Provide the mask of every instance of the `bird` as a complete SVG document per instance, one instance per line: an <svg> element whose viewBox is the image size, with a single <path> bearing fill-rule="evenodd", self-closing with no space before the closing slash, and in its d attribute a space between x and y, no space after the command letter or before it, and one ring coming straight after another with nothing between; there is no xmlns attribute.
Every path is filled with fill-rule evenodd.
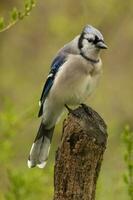
<svg viewBox="0 0 133 200"><path fill-rule="evenodd" d="M106 49L108 48L104 41L104 38L100 31L91 25L87 25L82 29L81 34L76 36L73 40L68 43L58 51L52 62L48 76L44 85L39 103L40 108L39 109L38 117L41 117L41 123L33 144L32 145L28 159L28 167L32 168L36 166L40 168L44 168L47 162L51 143L54 130L55 126L64 110L70 106L76 106L81 104L89 97L96 87L102 73L102 62L100 57L100 53L101 49Z"/></svg>

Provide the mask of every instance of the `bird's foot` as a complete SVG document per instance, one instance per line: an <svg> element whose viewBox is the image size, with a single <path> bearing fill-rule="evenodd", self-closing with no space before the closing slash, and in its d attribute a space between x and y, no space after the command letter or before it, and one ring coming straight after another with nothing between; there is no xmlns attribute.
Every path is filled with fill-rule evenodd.
<svg viewBox="0 0 133 200"><path fill-rule="evenodd" d="M82 103L79 105L81 105L85 112L91 115L92 115L92 109L88 106Z"/></svg>
<svg viewBox="0 0 133 200"><path fill-rule="evenodd" d="M65 103L65 106L69 113L72 113L73 110L67 105Z"/></svg>
<svg viewBox="0 0 133 200"><path fill-rule="evenodd" d="M79 117L79 115L76 111L74 108L74 110L69 107L69 106L65 104L65 106L69 113L76 117Z"/></svg>
<svg viewBox="0 0 133 200"><path fill-rule="evenodd" d="M88 107L84 104L82 103L80 105L85 109Z"/></svg>

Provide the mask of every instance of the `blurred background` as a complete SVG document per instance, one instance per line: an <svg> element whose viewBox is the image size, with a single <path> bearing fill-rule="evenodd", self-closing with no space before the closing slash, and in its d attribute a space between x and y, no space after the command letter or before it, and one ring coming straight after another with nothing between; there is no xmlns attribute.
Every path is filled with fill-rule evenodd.
<svg viewBox="0 0 133 200"><path fill-rule="evenodd" d="M53 193L53 173L55 154L57 148L60 141L62 122L57 125L55 134L52 143L52 148L50 152L50 157L46 168L42 170L36 168L32 169L27 169L27 157L38 127L40 121L37 117L38 107L38 103L44 82L46 79L52 59L58 49L71 40L79 33L86 24L91 24L100 30L103 34L106 42L109 47L107 51L102 52L103 68L103 75L99 85L94 94L90 97L86 103L96 110L104 119L108 127L108 143L98 183L97 192L97 200L102 200L106 199L111 200L128 200L128 197L123 177L125 169L125 164L123 160L124 149L121 136L124 126L128 123L132 128L133 112L133 22L133 1L109 0L108 2L104 0L86 0L82 1L72 0L44 0L46 1L38 0L36 7L32 10L31 15L18 23L6 32L0 33L0 200L44 200L51 200ZM22 8L24 1L11 0L0 0L0 16L4 16L8 21L8 14L13 7Z"/></svg>

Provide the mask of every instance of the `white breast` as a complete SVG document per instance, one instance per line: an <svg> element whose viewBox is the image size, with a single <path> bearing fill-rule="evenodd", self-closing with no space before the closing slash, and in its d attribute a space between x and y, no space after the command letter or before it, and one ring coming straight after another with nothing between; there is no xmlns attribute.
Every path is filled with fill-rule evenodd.
<svg viewBox="0 0 133 200"><path fill-rule="evenodd" d="M89 75L81 81L78 82L80 83L76 83L78 84L70 90L72 91L68 90L70 91L67 93L68 98L67 101L68 104L72 104L73 105L83 103L87 98L87 97L91 95L91 94L95 89L99 80L100 76L101 75L97 75L93 76Z"/></svg>
<svg viewBox="0 0 133 200"><path fill-rule="evenodd" d="M100 76L101 72L101 63L94 66L90 64L84 59L79 55L74 55L76 56L71 56L69 60L60 69L55 80L50 92L49 98L56 100L54 101L59 103L59 102L63 104L73 105L81 103L83 103L88 96L92 93L96 86Z"/></svg>

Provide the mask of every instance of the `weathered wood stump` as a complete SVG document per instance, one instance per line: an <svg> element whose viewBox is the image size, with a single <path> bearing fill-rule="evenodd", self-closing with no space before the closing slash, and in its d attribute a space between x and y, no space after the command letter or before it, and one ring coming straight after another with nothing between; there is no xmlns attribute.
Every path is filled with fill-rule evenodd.
<svg viewBox="0 0 133 200"><path fill-rule="evenodd" d="M54 200L94 200L95 198L96 183L100 171L101 163L103 158L103 154L106 148L107 136L106 126L103 120L98 113L91 108L84 105L72 111L72 113L69 113L68 118L64 121L63 130L61 141L61 143L57 151L55 164L54 181Z"/></svg>

